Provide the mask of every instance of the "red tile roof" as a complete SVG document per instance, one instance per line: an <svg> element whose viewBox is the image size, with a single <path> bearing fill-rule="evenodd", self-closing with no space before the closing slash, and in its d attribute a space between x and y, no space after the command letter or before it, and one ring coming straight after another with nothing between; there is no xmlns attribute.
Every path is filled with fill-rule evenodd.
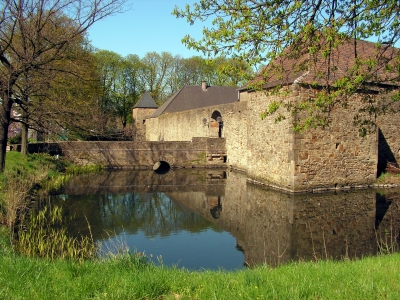
<svg viewBox="0 0 400 300"><path fill-rule="evenodd" d="M250 87L255 84L264 88L268 88L295 83L309 84L322 86L331 85L337 80L346 76L355 76L353 69L355 65L355 47L357 50L357 59L362 62L360 69L369 76L364 78L364 82L400 86L400 79L398 70L400 63L400 49L382 45L379 49L375 43L352 39L348 39L337 47L328 58L323 56L323 50L324 44L321 42L321 48L314 55L310 55L307 50L296 58L290 56L289 50L284 50L283 55L270 64L243 89ZM376 60L376 66L368 66L367 61L371 61ZM391 66L395 70L390 70L387 66Z"/></svg>

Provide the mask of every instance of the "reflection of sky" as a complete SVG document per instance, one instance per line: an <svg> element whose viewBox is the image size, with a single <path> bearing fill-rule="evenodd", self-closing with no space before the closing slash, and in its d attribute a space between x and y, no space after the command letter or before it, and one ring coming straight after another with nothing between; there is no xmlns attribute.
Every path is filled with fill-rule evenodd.
<svg viewBox="0 0 400 300"><path fill-rule="evenodd" d="M229 232L216 232L211 229L195 233L191 233L186 231L181 231L166 237L157 236L152 238L146 237L141 230L137 234L131 235L123 233L102 244L107 249L113 249L112 245L118 245L125 244L131 251L144 252L147 256L152 255L153 259L161 255L163 263L168 266L175 265L189 269L216 269L221 268L227 270L243 268L244 258L243 253L236 249L236 240Z"/></svg>

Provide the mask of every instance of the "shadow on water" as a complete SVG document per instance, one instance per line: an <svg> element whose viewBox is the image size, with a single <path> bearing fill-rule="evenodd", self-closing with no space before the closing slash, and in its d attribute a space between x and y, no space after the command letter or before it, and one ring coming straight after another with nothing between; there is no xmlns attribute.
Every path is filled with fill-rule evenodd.
<svg viewBox="0 0 400 300"><path fill-rule="evenodd" d="M62 205L65 213L75 218L68 231L88 235L87 219L91 226L91 235L105 246L122 241L132 249L156 256L161 255L165 264L170 265L174 264L191 269L217 269L221 267L228 270L265 263L275 266L291 261L354 258L377 254L382 248L382 243L397 250L400 225L400 191L392 190L381 191L367 190L314 194L286 194L247 183L245 175L216 169L171 170L164 174L158 174L150 170L134 171L118 171L95 175L85 175L74 178L58 195L52 196L48 203L52 205Z"/></svg>

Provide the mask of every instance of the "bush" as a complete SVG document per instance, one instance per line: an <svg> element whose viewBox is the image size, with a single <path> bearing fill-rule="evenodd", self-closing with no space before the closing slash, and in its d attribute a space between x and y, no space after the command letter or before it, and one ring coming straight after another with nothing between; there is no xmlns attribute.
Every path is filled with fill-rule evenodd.
<svg viewBox="0 0 400 300"><path fill-rule="evenodd" d="M11 144L21 144L22 136L21 138L21 133L16 134L15 136L11 137L8 138L8 143Z"/></svg>

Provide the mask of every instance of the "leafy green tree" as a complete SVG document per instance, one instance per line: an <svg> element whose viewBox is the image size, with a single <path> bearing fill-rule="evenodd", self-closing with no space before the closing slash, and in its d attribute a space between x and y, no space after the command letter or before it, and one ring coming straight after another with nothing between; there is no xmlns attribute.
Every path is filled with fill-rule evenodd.
<svg viewBox="0 0 400 300"><path fill-rule="evenodd" d="M132 107L137 100L143 89L143 85L139 75L142 65L137 55L129 55L125 58L112 51L100 50L95 55L100 78L101 94L99 104L104 114L108 116L104 121L104 127L115 127L112 121L116 116L121 122L122 128L125 129L128 122L131 122Z"/></svg>
<svg viewBox="0 0 400 300"><path fill-rule="evenodd" d="M120 65L120 70L118 79L119 87L119 91L117 97L118 100L115 104L115 110L118 116L121 121L123 127L125 130L127 123L132 123L132 108L139 98L143 90L144 83L140 79L139 72L140 74L141 63L139 57L131 54L124 58L123 59Z"/></svg>
<svg viewBox="0 0 400 300"><path fill-rule="evenodd" d="M93 58L90 48L83 34L78 40L68 43L68 58L49 64L46 69L28 72L19 78L15 86L14 95L17 100L13 108L15 111L19 112L20 118L12 120L21 123L22 130L21 137L21 153L27 153L28 128L33 130L48 138L67 138L67 134L72 136L76 133L87 133L97 127L95 112L99 89L97 81L93 80L96 76Z"/></svg>
<svg viewBox="0 0 400 300"><path fill-rule="evenodd" d="M99 99L99 106L102 111L106 117L103 121L103 128L109 127L113 117L117 115L117 113L115 110L116 103L118 103L119 99L120 88L119 83L119 77L121 73L122 61L122 57L118 54L114 52L105 50L100 50L94 54L99 75L99 79L101 88L101 96Z"/></svg>
<svg viewBox="0 0 400 300"><path fill-rule="evenodd" d="M174 58L171 53L167 52L163 52L159 54L155 52L148 52L141 60L142 68L141 66L140 76L141 80L145 85L145 89L150 93L152 97L158 104L162 104L166 100L169 95L165 93L169 78L173 69L174 63Z"/></svg>
<svg viewBox="0 0 400 300"><path fill-rule="evenodd" d="M41 70L50 70L49 66L57 62L68 58L68 44L81 37L89 27L99 20L114 13L122 11L125 0L71 0L67 1L39 0L31 1L25 0L5 1L0 2L0 97L1 101L0 118L0 172L4 171L8 132L13 104L17 101L15 93L15 87L21 76L30 76Z"/></svg>
<svg viewBox="0 0 400 300"><path fill-rule="evenodd" d="M209 85L230 86L239 86L245 83L250 78L253 73L251 68L243 61L232 58L227 58L220 56L213 59L209 59L198 56L187 58L182 58L177 55L174 59L174 64L167 81L167 95L171 95L185 85L200 85L201 81L206 81Z"/></svg>
<svg viewBox="0 0 400 300"><path fill-rule="evenodd" d="M220 55L228 57L237 57L246 61L251 66L267 64L257 79L249 88L262 89L268 81L279 80L285 85L285 71L295 71L317 70L322 60L325 65L322 72L320 68L315 80L319 93L300 104L286 103L279 103L294 113L304 112L304 118L297 123L295 129L302 130L307 128L329 125L329 112L336 106L345 106L348 98L352 95L361 91L365 92L362 100L363 106L355 117L354 124L360 127L361 134L366 134L369 128L374 127L376 117L388 111L392 104L400 100L399 88L400 74L400 51L393 49L400 37L400 2L396 0L377 1L373 0L321 0L299 1L263 0L200 0L191 6L187 5L182 9L175 7L173 13L176 17L185 18L191 24L213 18L211 27L203 29L203 39L196 40L189 36L184 37L183 42L187 47L201 51L211 56ZM332 63L334 56L342 44L351 43L353 52L347 54L350 62L348 70L339 78L332 80L332 73L338 70ZM366 57L361 54L360 40L369 40L376 43L373 55ZM383 92L387 93L391 89L381 89L371 92L371 82L376 88L390 85L395 87L386 101L381 102ZM266 115L277 109L267 109Z"/></svg>
<svg viewBox="0 0 400 300"><path fill-rule="evenodd" d="M45 80L48 84L30 95L28 103L22 103L23 110L28 112L29 118L29 127L39 132L43 135L50 139L63 139L67 138L71 139L85 137L92 134L93 130L99 131L102 125L103 117L97 103L100 89L97 81L93 79L97 76L94 59L90 49L85 49L78 45L71 49L71 55L67 61L60 61L53 65L54 68L60 69L64 72L56 72L52 77ZM36 78L43 79L39 74Z"/></svg>

